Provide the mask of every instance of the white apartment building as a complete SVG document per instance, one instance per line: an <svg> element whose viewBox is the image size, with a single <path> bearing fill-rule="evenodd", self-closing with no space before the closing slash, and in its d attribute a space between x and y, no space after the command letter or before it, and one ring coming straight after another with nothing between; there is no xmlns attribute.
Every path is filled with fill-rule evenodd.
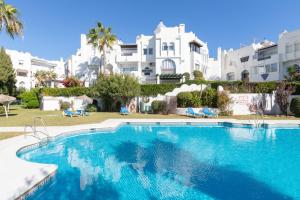
<svg viewBox="0 0 300 200"><path fill-rule="evenodd" d="M106 50L107 59L107 63L103 71L106 73L125 73L134 75L139 79L141 83L152 83L175 82L180 81L183 73L187 72L192 75L194 70L198 70L202 71L206 79L220 79L220 60L209 58L209 52L207 44L201 40L192 32L186 32L184 23L174 27L166 27L161 21L156 28L153 35L147 36L142 34L137 37L135 43L124 43L119 41L114 45L112 50ZM81 46L77 53L69 58L65 64L67 76L76 76L85 81L91 83L96 79L101 61L100 53L90 45L88 45L86 35L81 35Z"/></svg>
<svg viewBox="0 0 300 200"><path fill-rule="evenodd" d="M254 43L248 46L242 47L235 50L231 49L228 51L223 51L221 54L221 76L222 80L248 80L251 82L276 81L285 79L287 72L288 67L293 66L300 66L300 30L289 32L285 31L279 35L278 43L271 42L266 40L260 43Z"/></svg>
<svg viewBox="0 0 300 200"><path fill-rule="evenodd" d="M13 66L16 72L16 77L17 81L16 86L18 88L24 88L28 90L35 87L36 83L35 76L34 78L35 73L39 70L43 70L48 71L52 70L58 75L57 80L63 80L65 77L64 61L62 59L59 61L50 61L33 56L30 53L26 52L21 52L14 50L10 50L6 49L6 53L10 56Z"/></svg>

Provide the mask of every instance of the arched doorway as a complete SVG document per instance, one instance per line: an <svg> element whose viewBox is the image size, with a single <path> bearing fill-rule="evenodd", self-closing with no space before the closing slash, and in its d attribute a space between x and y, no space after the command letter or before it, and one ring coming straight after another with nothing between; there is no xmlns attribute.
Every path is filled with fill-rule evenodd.
<svg viewBox="0 0 300 200"><path fill-rule="evenodd" d="M249 82L249 71L248 70L244 70L243 72L242 70L241 76L241 80L247 82Z"/></svg>
<svg viewBox="0 0 300 200"><path fill-rule="evenodd" d="M166 59L162 61L161 72L161 74L175 74L176 72L176 65L174 61L170 59Z"/></svg>

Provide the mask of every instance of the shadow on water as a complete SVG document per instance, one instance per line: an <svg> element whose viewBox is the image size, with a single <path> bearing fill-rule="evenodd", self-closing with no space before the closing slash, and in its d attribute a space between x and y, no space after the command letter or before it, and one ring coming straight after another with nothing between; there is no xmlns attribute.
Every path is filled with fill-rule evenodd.
<svg viewBox="0 0 300 200"><path fill-rule="evenodd" d="M101 179L88 186L84 189L80 188L80 184L81 182L79 174L78 176L79 171L75 170L71 170L63 173L58 173L53 180L51 180L47 183L41 188L36 191L32 195L28 197L28 200L82 200L96 200L94 199L101 200L117 200L121 198L118 192L111 183ZM67 180L71 184L66 184L65 181Z"/></svg>
<svg viewBox="0 0 300 200"><path fill-rule="evenodd" d="M175 144L158 140L156 140L147 148L142 147L135 143L129 142L125 142L116 147L115 146L116 156L119 161L128 163L134 171L138 173L138 170L142 170L144 173L159 174L172 179L182 185L193 188L214 198L222 200L233 200L237 199L250 200L270 199L275 200L292 199L292 198L279 192L274 190L264 183L257 180L247 174L233 169L228 166L219 166L212 163L209 164L201 162L195 158L188 152L177 147ZM137 170L135 166L140 164L138 163L146 163L143 168ZM182 177L179 179L176 177Z"/></svg>

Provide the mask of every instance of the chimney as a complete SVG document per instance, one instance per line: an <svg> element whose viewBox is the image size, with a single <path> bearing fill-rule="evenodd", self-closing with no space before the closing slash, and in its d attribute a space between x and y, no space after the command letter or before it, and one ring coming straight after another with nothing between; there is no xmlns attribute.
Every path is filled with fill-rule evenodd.
<svg viewBox="0 0 300 200"><path fill-rule="evenodd" d="M180 34L185 33L185 24L179 24L179 28L178 26L179 30L179 32Z"/></svg>

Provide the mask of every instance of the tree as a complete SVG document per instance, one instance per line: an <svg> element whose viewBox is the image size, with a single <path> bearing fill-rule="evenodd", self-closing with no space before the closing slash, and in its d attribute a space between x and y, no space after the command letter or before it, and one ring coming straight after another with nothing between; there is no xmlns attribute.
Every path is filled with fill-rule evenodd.
<svg viewBox="0 0 300 200"><path fill-rule="evenodd" d="M38 70L34 75L36 79L37 83L36 84L37 87L47 87L48 82L54 80L57 78L57 74L53 71L52 70L48 71L42 70Z"/></svg>
<svg viewBox="0 0 300 200"><path fill-rule="evenodd" d="M80 80L75 77L69 77L63 80L63 85L66 87L80 87L81 85L81 84Z"/></svg>
<svg viewBox="0 0 300 200"><path fill-rule="evenodd" d="M275 101L278 105L280 109L283 114L287 115L287 111L289 106L289 99L288 99L290 95L294 92L294 88L293 86L288 84L285 82L281 82L277 87L276 91L275 100Z"/></svg>
<svg viewBox="0 0 300 200"><path fill-rule="evenodd" d="M194 70L193 75L194 75L194 79L197 80L204 80L203 75L203 73L202 72L198 70Z"/></svg>
<svg viewBox="0 0 300 200"><path fill-rule="evenodd" d="M0 0L0 31L2 31L4 27L5 28L10 37L14 38L16 36L21 36L22 34L23 27L22 23L19 18L19 13L17 9L13 6L4 2L4 0Z"/></svg>
<svg viewBox="0 0 300 200"><path fill-rule="evenodd" d="M0 93L7 93L10 95L12 95L13 91L15 88L16 78L15 71L13 68L12 62L10 56L5 52L4 48L1 48L0 53Z"/></svg>
<svg viewBox="0 0 300 200"><path fill-rule="evenodd" d="M121 97L123 101L122 103L126 105L132 100L130 99L132 99L140 94L140 86L137 79L135 77L128 75L121 74L117 74L106 76L102 74L100 74L94 87L95 92L96 96L100 97L104 102L108 110L111 110L111 105L116 98Z"/></svg>
<svg viewBox="0 0 300 200"><path fill-rule="evenodd" d="M106 65L106 51L108 47L108 49L112 49L112 48L117 39L116 35L112 34L112 30L111 27L105 28L102 23L98 22L95 28L90 29L90 30L87 36L88 38L88 44L92 44L93 47L98 49L100 53L101 55L102 53L102 60L100 66L100 70L98 70L102 73L104 72L104 68Z"/></svg>
<svg viewBox="0 0 300 200"><path fill-rule="evenodd" d="M293 65L289 67L288 68L288 76L285 78L289 81L300 81L300 67L297 65Z"/></svg>

